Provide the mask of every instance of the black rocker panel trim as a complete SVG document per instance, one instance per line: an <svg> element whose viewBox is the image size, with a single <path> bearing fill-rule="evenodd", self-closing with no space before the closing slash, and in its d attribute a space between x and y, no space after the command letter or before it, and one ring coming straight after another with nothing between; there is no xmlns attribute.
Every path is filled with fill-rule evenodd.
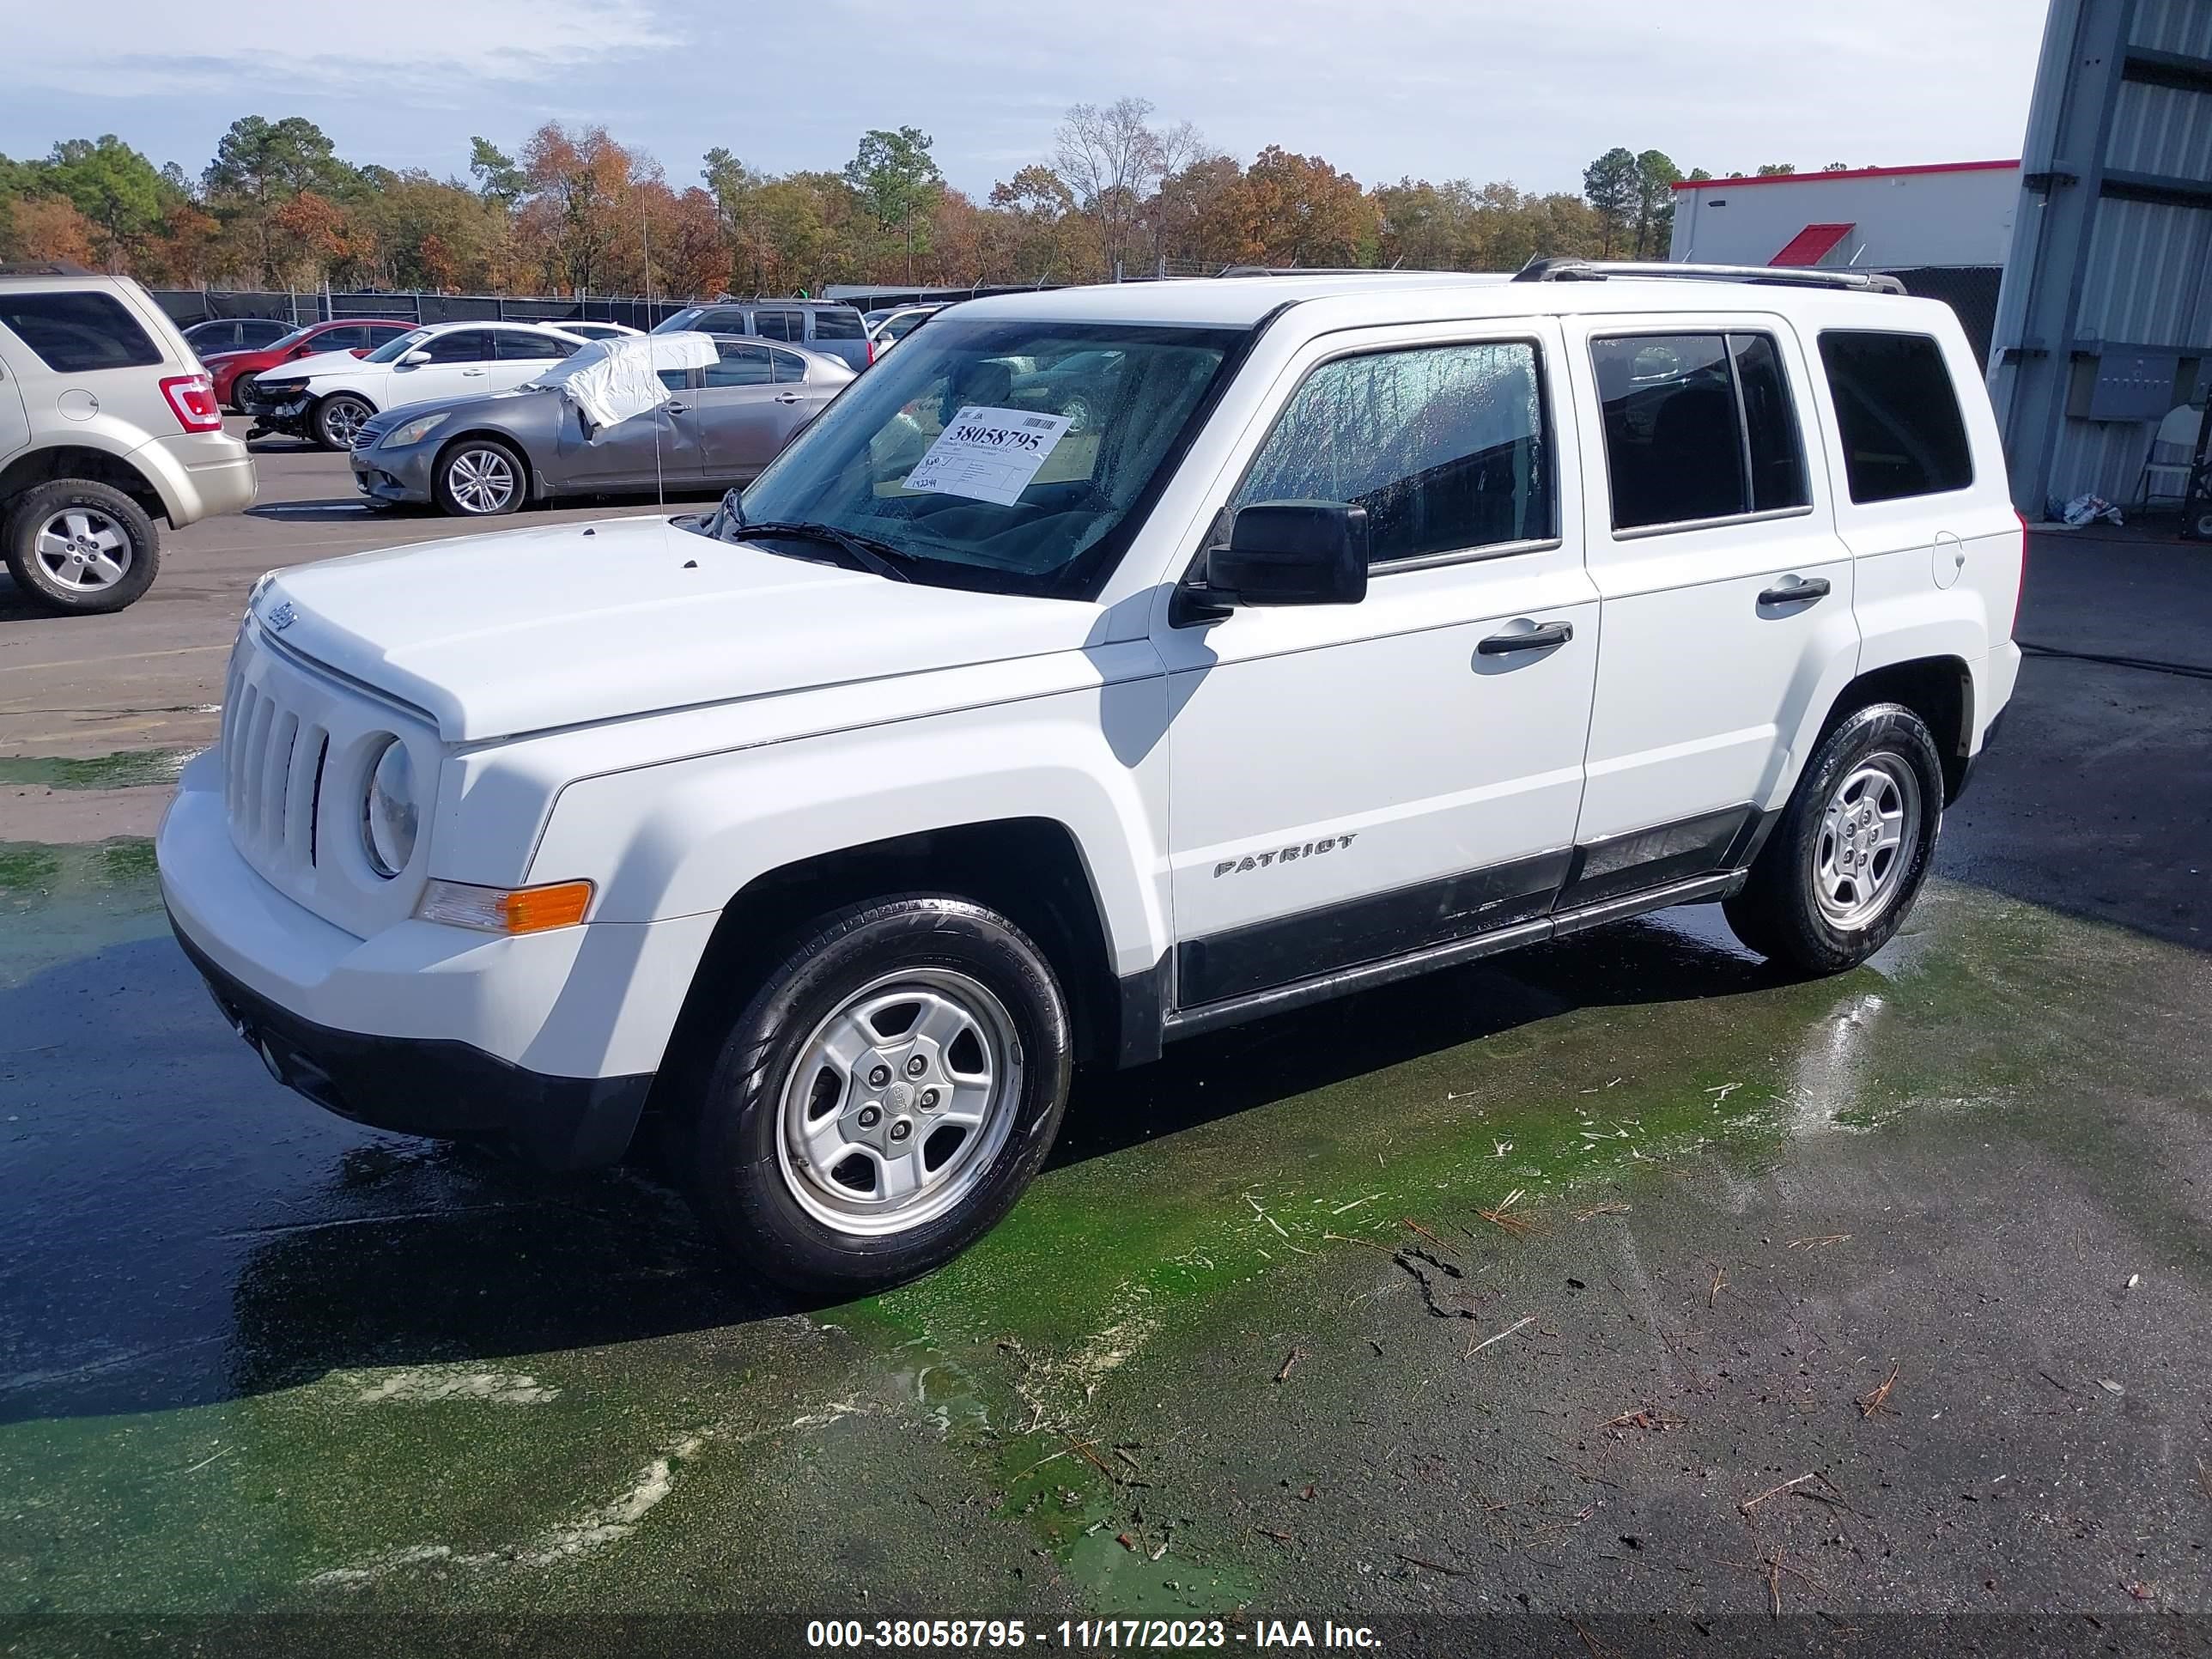
<svg viewBox="0 0 2212 1659"><path fill-rule="evenodd" d="M1186 1008L1237 997L1332 970L1492 931L1547 914L1573 860L1571 849L1562 849L1232 929L1183 943L1177 949L1176 1004Z"/></svg>
<svg viewBox="0 0 2212 1659"><path fill-rule="evenodd" d="M1759 816L1753 806L1746 805L1577 845L1574 863L1558 899L1558 909L1573 909L1647 888L1665 885L1735 866L1749 844L1749 836Z"/></svg>

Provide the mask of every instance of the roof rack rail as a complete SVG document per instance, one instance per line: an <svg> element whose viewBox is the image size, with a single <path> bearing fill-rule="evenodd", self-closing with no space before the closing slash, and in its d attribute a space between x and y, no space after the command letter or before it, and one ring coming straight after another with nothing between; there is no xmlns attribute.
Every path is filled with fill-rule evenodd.
<svg viewBox="0 0 2212 1659"><path fill-rule="evenodd" d="M52 258L17 263L0 263L0 276L26 277L69 277L93 276L96 274L81 264L66 258Z"/></svg>
<svg viewBox="0 0 2212 1659"><path fill-rule="evenodd" d="M1654 278L1733 282L1753 285L1820 288L1900 295L1907 293L1899 278L1881 273L1790 267L1758 267L1694 264L1598 261L1571 257L1536 257L1513 277L1517 282L1603 281L1612 277Z"/></svg>

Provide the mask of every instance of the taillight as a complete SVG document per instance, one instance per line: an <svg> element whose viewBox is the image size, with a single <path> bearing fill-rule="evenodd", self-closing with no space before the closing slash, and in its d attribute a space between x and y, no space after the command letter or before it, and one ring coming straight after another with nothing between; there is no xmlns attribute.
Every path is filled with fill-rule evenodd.
<svg viewBox="0 0 2212 1659"><path fill-rule="evenodd" d="M2024 515L2016 511L2015 515L2021 526L2021 547L2019 572L2015 594L2015 606L2009 636L2017 640L2021 602L2024 596L2028 535L2028 526Z"/></svg>
<svg viewBox="0 0 2212 1659"><path fill-rule="evenodd" d="M876 361L877 350L877 343L873 337L868 337L866 341L866 363L871 365Z"/></svg>
<svg viewBox="0 0 2212 1659"><path fill-rule="evenodd" d="M185 432L202 432L221 430L222 418L210 376L204 374L162 379L159 385Z"/></svg>

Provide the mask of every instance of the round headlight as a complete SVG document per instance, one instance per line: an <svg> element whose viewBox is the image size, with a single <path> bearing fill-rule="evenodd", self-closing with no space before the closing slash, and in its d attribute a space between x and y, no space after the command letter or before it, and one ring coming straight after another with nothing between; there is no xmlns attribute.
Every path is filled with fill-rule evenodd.
<svg viewBox="0 0 2212 1659"><path fill-rule="evenodd" d="M371 864L381 877L396 878L410 863L416 843L419 816L410 760L404 743L396 738L389 741L372 769L363 805L363 842Z"/></svg>

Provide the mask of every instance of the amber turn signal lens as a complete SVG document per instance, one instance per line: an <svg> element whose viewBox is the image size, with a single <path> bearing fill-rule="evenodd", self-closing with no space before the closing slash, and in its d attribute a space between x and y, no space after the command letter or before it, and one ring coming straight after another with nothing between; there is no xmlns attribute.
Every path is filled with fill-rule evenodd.
<svg viewBox="0 0 2212 1659"><path fill-rule="evenodd" d="M420 919L510 935L529 933L576 925L583 921L595 889L592 881L580 880L514 890L506 890L434 879L428 884L416 913Z"/></svg>

